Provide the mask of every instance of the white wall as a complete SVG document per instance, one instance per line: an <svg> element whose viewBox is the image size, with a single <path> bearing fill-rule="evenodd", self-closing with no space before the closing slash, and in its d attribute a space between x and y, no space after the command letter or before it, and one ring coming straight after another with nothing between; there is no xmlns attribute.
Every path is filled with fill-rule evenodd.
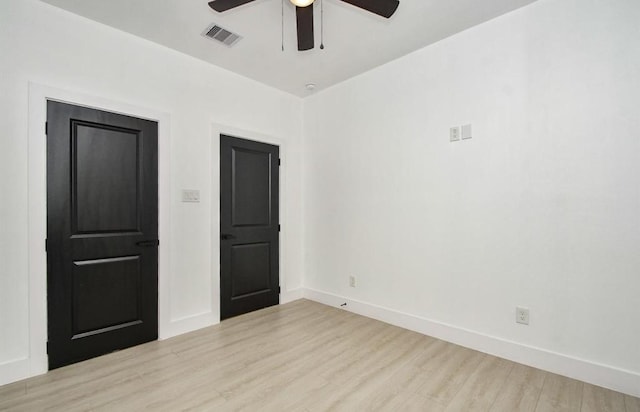
<svg viewBox="0 0 640 412"><path fill-rule="evenodd" d="M25 369L16 366L29 362L29 324L30 312L28 274L28 162L29 82L166 113L170 119L170 222L169 238L161 239L162 245L169 245L170 269L168 276L169 300L161 310L168 311L175 332L215 322L220 318L216 298L218 247L217 234L218 187L217 176L218 160L212 130L239 131L250 137L273 139L285 147L282 172L284 184L283 228L286 232L281 270L284 295L299 288L302 282L301 223L301 163L302 101L297 98L149 42L71 14L34 0L3 0L0 6L0 197L0 384L19 378ZM201 204L180 203L181 188L201 189Z"/></svg>
<svg viewBox="0 0 640 412"><path fill-rule="evenodd" d="M305 287L331 296L399 312L470 332L479 339L484 336L576 360L612 373L613 379L585 375L576 370L566 373L640 395L640 387L640 139L640 3L636 0L540 0L532 5L476 27L338 85L305 100ZM473 140L449 143L448 127L473 123ZM528 327L515 324L515 305L531 308L531 323ZM348 275L356 276L357 288L348 286ZM473 338L460 340L474 347Z"/></svg>

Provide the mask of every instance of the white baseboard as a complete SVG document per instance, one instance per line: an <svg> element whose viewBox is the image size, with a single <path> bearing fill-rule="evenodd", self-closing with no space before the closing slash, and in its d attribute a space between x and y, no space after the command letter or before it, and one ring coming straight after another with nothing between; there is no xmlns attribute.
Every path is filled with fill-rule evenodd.
<svg viewBox="0 0 640 412"><path fill-rule="evenodd" d="M190 332L219 323L219 319L215 318L213 313L210 311L174 320L173 320L162 328L159 335L159 341Z"/></svg>
<svg viewBox="0 0 640 412"><path fill-rule="evenodd" d="M342 309L397 326L502 358L620 392L640 398L640 374L633 372L554 352L491 336L478 332L431 320L368 303L321 291L305 288L303 297L329 306L340 307L344 302L348 304Z"/></svg>
<svg viewBox="0 0 640 412"><path fill-rule="evenodd" d="M206 312L179 319L173 320L163 327L161 329L159 337L160 341L166 339L203 328L217 324L220 322L219 318L216 318L212 312ZM280 294L280 304L284 304L304 297L304 288L299 288L289 291L285 291Z"/></svg>
<svg viewBox="0 0 640 412"><path fill-rule="evenodd" d="M280 295L280 304L283 304L291 302L296 300L301 299L304 297L304 289L302 288L298 288L291 290L282 292Z"/></svg>
<svg viewBox="0 0 640 412"><path fill-rule="evenodd" d="M0 386L21 380L31 376L30 369L30 363L28 358L23 358L19 359L13 360L0 364Z"/></svg>

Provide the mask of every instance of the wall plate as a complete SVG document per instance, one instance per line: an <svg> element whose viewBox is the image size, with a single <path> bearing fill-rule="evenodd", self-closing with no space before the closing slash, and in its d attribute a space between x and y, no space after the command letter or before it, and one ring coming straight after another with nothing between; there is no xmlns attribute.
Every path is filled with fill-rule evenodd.
<svg viewBox="0 0 640 412"><path fill-rule="evenodd" d="M472 125L470 124L466 124L468 125L463 125L461 129L461 138L464 140L473 138L472 137Z"/></svg>
<svg viewBox="0 0 640 412"><path fill-rule="evenodd" d="M460 139L460 127L456 126L457 127L451 127L450 130L450 141L452 142L461 140Z"/></svg>
<svg viewBox="0 0 640 412"><path fill-rule="evenodd" d="M183 189L182 192L182 202L195 203L201 202L200 201L200 194L199 190L187 189Z"/></svg>

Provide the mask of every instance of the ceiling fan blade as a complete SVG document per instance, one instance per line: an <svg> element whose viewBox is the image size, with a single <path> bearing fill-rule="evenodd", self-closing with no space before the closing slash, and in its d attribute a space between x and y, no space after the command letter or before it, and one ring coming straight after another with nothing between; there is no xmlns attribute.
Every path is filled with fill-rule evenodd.
<svg viewBox="0 0 640 412"><path fill-rule="evenodd" d="M299 51L309 50L314 48L314 37L313 4L306 7L296 7L297 28L298 46Z"/></svg>
<svg viewBox="0 0 640 412"><path fill-rule="evenodd" d="M218 12L223 12L229 10L247 3L255 1L256 0L213 0L208 3L209 7Z"/></svg>
<svg viewBox="0 0 640 412"><path fill-rule="evenodd" d="M355 6L370 12L386 18L390 18L394 14L397 9L399 5L399 0L341 0L347 3Z"/></svg>

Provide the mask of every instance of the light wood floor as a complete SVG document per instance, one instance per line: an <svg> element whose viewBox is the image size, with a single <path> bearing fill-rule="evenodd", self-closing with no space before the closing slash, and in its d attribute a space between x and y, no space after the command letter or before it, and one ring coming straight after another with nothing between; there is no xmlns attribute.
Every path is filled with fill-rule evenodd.
<svg viewBox="0 0 640 412"><path fill-rule="evenodd" d="M88 410L115 411L161 410L165 411L190 410L213 411L243 410L252 411L321 411L332 410L355 411L371 410L414 411L595 411L640 412L640 400L625 395L497 358L347 312L305 300L300 300L225 321L218 325L168 340L150 343L56 370L38 377L0 387L0 410L35 411L47 410L64 411Z"/></svg>

